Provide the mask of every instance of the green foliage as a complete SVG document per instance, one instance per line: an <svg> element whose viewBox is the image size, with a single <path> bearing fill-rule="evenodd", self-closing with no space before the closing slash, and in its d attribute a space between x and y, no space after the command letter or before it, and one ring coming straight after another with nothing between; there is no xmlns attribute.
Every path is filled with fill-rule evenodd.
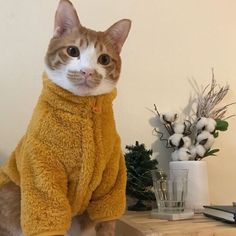
<svg viewBox="0 0 236 236"><path fill-rule="evenodd" d="M219 131L225 131L227 130L229 125L227 121L220 119L216 119L215 122L216 120L216 125L215 130L213 134L214 138L217 138L219 135ZM204 156L204 157L211 156L216 156L216 153L220 151L219 149L211 149L209 150L208 150Z"/></svg>
<svg viewBox="0 0 236 236"><path fill-rule="evenodd" d="M219 135L219 131L225 131L227 130L229 125L227 121L220 119L216 119L215 122L216 120L216 125L215 130L213 134L214 138L217 138Z"/></svg>
<svg viewBox="0 0 236 236"><path fill-rule="evenodd" d="M219 132L215 131L213 134L214 138L217 138L219 136Z"/></svg>
<svg viewBox="0 0 236 236"><path fill-rule="evenodd" d="M214 154L220 151L220 149L211 149L213 150L208 150L204 156L204 157L211 156L217 156Z"/></svg>
<svg viewBox="0 0 236 236"><path fill-rule="evenodd" d="M216 119L216 126L215 130L224 131L226 131L228 128L228 122L224 120L218 119Z"/></svg>
<svg viewBox="0 0 236 236"><path fill-rule="evenodd" d="M155 200L155 198L154 194L151 189L153 184L152 179L151 170L157 169L157 164L158 164L157 160L151 160L151 157L153 152L152 150L148 150L146 149L144 144L140 144L137 140L135 144L136 145L126 146L127 151L125 154L125 159L127 168L127 172L128 178L127 183L126 194L131 197L141 200Z"/></svg>

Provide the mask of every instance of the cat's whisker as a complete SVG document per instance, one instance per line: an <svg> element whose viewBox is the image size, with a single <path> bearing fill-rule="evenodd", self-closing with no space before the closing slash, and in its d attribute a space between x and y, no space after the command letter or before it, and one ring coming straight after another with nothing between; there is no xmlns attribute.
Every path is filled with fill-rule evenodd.
<svg viewBox="0 0 236 236"><path fill-rule="evenodd" d="M81 74L80 71L68 70L68 73L71 74Z"/></svg>

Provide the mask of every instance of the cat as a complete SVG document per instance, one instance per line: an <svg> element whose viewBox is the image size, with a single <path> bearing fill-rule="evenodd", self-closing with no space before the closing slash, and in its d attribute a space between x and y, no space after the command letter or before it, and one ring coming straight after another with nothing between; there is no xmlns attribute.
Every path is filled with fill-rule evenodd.
<svg viewBox="0 0 236 236"><path fill-rule="evenodd" d="M49 80L61 88L79 97L96 96L108 94L114 90L119 79L121 67L121 59L120 55L122 47L129 33L131 26L131 21L127 19L121 20L114 24L104 32L99 32L86 28L82 26L76 11L72 4L69 0L60 0L55 17L54 33L49 45L45 60L45 70ZM21 189L15 184L11 182L4 185L0 190L0 236L18 236L23 235L21 229L20 222L21 202ZM72 227L67 235L74 235L73 228L79 227L82 235L88 235L88 228L95 227L97 236L113 236L115 228L115 220L100 222L93 222L85 211L83 215L74 217Z"/></svg>

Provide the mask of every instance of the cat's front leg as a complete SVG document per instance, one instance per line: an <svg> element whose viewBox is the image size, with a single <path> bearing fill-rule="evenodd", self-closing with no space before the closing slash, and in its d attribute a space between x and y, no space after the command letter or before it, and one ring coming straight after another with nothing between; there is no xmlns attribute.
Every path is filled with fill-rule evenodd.
<svg viewBox="0 0 236 236"><path fill-rule="evenodd" d="M102 222L98 223L95 228L96 228L96 236L115 236L115 221L113 220L114 221L110 221Z"/></svg>
<svg viewBox="0 0 236 236"><path fill-rule="evenodd" d="M1 187L0 190L0 236L22 236L21 234L20 219L20 203L21 199L20 194L20 189L17 185L12 182L10 182Z"/></svg>

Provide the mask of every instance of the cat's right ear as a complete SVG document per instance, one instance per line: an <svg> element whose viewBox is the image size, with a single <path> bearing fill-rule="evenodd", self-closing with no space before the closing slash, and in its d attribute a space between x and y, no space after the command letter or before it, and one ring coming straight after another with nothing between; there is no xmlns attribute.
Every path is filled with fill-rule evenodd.
<svg viewBox="0 0 236 236"><path fill-rule="evenodd" d="M80 22L78 16L74 7L70 1L68 0L60 0L56 13L55 17L54 30L54 37L59 37L63 35L64 34L69 33L75 28L80 26Z"/></svg>

